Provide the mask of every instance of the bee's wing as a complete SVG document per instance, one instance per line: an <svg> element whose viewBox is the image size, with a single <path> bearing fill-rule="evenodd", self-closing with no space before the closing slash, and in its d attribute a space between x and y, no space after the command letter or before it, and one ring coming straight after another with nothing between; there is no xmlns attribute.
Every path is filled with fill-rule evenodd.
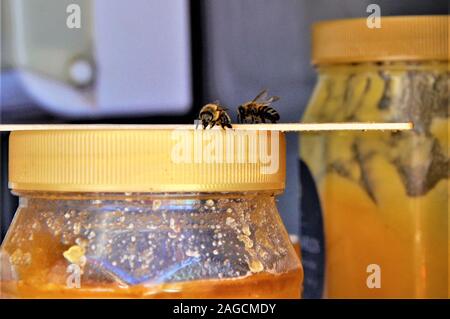
<svg viewBox="0 0 450 319"><path fill-rule="evenodd" d="M264 99L266 98L268 94L267 89L262 90L252 101L253 101L253 102Z"/></svg>
<svg viewBox="0 0 450 319"><path fill-rule="evenodd" d="M267 102L271 103L274 102L278 101L280 98L277 96L272 96L272 98L271 96Z"/></svg>
<svg viewBox="0 0 450 319"><path fill-rule="evenodd" d="M262 101L259 103L261 105L268 106L272 104L274 102L278 101L280 98L277 96L272 96L274 97L270 97L268 100Z"/></svg>

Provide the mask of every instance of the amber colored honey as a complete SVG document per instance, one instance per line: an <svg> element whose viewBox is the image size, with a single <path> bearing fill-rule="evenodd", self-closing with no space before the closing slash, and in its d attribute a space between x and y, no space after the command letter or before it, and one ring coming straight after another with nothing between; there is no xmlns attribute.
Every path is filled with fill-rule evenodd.
<svg viewBox="0 0 450 319"><path fill-rule="evenodd" d="M202 280L186 282L171 283L159 285L148 286L142 285L124 288L113 286L94 287L84 286L77 288L68 288L62 285L49 284L38 286L27 285L22 282L6 282L0 283L0 290L2 298L95 298L203 298L207 299L220 298L282 298L293 299L300 298L301 292L300 285L303 277L301 271L295 270L284 274L276 275L265 273L251 275L243 278L215 280Z"/></svg>
<svg viewBox="0 0 450 319"><path fill-rule="evenodd" d="M413 132L374 132L311 134L301 136L301 156L311 173L315 183L301 187L317 187L320 199L320 210L315 211L323 216L325 251L325 296L331 298L446 298L450 297L449 216L449 151L448 142L450 123L448 115L448 88L449 82L448 61L410 62L347 64L319 67L319 81L303 118L303 122L382 122L413 121L415 128Z"/></svg>
<svg viewBox="0 0 450 319"><path fill-rule="evenodd" d="M414 198L408 198L399 194L402 188L393 178L386 178L389 182L378 189L381 198L377 207L358 186L334 174L329 174L322 183L322 191L325 219L325 229L327 236L327 274L326 295L330 298L445 298L449 295L447 258L448 258L446 225L442 216L443 202L449 188L444 180L425 196ZM381 288L371 290L366 283L368 276L367 267L371 264L378 264L381 270ZM376 171L386 174L391 171L387 167ZM392 200L392 194L396 194L396 200Z"/></svg>

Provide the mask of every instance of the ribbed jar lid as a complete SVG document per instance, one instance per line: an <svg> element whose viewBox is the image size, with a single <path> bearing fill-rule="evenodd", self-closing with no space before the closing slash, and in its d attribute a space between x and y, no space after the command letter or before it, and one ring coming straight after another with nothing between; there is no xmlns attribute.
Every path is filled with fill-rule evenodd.
<svg viewBox="0 0 450 319"><path fill-rule="evenodd" d="M441 16L414 16L380 17L381 24L379 28L369 28L366 18L324 21L314 24L312 34L312 64L326 64L387 61L416 61L433 60L442 61L449 60L449 15Z"/></svg>
<svg viewBox="0 0 450 319"><path fill-rule="evenodd" d="M285 186L285 138L283 133L262 131L222 130L175 130L171 129L137 130L111 130L64 130L20 131L12 132L10 136L9 169L9 187L15 190L39 191L88 192L217 192L275 190L283 190Z"/></svg>

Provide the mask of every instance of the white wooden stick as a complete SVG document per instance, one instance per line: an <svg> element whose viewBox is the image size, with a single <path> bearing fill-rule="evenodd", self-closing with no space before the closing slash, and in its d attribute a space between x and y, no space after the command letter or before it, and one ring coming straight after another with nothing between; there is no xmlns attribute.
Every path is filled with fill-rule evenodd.
<svg viewBox="0 0 450 319"><path fill-rule="evenodd" d="M238 130L265 130L272 131L295 132L335 131L376 131L380 130L391 131L410 130L413 128L413 124L409 122L401 123L375 123L349 122L347 123L290 123L268 124L233 124L233 129ZM44 130L153 130L157 129L162 130L170 130L179 129L192 130L196 129L196 124L190 124L179 125L173 124L168 125L152 124L51 124L47 125L43 124L6 124L0 126L0 131L21 131ZM213 129L221 129L219 126ZM201 129L200 125L197 129Z"/></svg>

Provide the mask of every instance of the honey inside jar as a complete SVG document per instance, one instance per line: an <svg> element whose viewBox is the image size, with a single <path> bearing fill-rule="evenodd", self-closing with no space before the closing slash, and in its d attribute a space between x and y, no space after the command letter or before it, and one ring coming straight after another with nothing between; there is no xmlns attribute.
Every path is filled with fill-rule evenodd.
<svg viewBox="0 0 450 319"><path fill-rule="evenodd" d="M1 249L2 274L0 290L3 298L232 298L301 298L302 270L301 265L279 216L275 203L275 195L280 192L273 183L274 190L263 189L250 191L235 190L212 192L199 191L137 192L85 192L18 190L21 186L16 182L13 190L20 198L20 205Z"/></svg>
<svg viewBox="0 0 450 319"><path fill-rule="evenodd" d="M304 175L304 188L318 192L315 204L304 198L307 218L316 218L318 229L304 229L304 234L322 243L320 254L313 255L309 250L304 255L305 274L308 282L312 281L324 289L319 293L332 298L447 298L450 294L448 236L449 160L448 138L449 134L449 95L450 79L448 65L448 47L442 37L448 23L448 16L429 17L386 17L382 32L372 32L366 28L364 19L333 21L318 25L315 33L317 50L314 58L319 75L318 83L303 118L304 122L382 122L411 121L414 125L413 131L397 132L332 133L301 136L300 156ZM331 32L341 31L329 44L323 41ZM414 42L421 45L413 50L401 44ZM437 41L437 46L423 45L424 41ZM360 50L346 50L355 42ZM334 51L326 51L327 45L336 46Z"/></svg>
<svg viewBox="0 0 450 319"><path fill-rule="evenodd" d="M7 283L2 283L2 298L60 298L64 299L71 298L163 298L171 299L175 298L188 299L246 299L250 298L275 299L299 299L301 295L300 287L294 285L302 280L300 271L292 271L282 275L262 274L254 275L247 278L214 280L201 280L194 282L188 282L149 286L135 286L131 288L105 287L100 288L95 285L91 287L87 286L79 289L71 289L64 285L53 285L37 287L23 284Z"/></svg>

